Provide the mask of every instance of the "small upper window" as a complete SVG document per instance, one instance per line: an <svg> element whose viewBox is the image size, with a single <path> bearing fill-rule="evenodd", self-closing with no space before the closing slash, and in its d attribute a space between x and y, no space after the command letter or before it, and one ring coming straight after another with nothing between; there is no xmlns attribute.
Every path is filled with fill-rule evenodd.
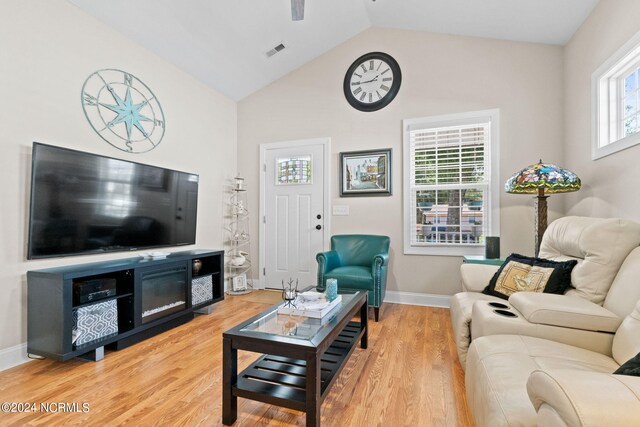
<svg viewBox="0 0 640 427"><path fill-rule="evenodd" d="M298 156L300 157L283 158L277 159L276 164L277 181L275 185L296 184L311 184L311 156Z"/></svg>
<svg viewBox="0 0 640 427"><path fill-rule="evenodd" d="M640 143L640 33L638 33L603 64L592 76L594 123L592 158L597 159Z"/></svg>

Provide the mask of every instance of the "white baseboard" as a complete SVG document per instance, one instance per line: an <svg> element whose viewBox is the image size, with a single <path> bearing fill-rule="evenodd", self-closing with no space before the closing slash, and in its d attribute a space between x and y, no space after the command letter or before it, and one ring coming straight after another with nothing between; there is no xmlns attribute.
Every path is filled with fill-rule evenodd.
<svg viewBox="0 0 640 427"><path fill-rule="evenodd" d="M23 343L18 345L4 349L0 350L0 372L5 370L32 360L27 357L27 343Z"/></svg>
<svg viewBox="0 0 640 427"><path fill-rule="evenodd" d="M249 279L254 290L262 290L266 289L265 284L262 278L258 278L260 279Z"/></svg>
<svg viewBox="0 0 640 427"><path fill-rule="evenodd" d="M449 308L450 304L450 296L446 295L429 294L398 291L386 291L386 295L384 301L390 303L424 306L444 308Z"/></svg>

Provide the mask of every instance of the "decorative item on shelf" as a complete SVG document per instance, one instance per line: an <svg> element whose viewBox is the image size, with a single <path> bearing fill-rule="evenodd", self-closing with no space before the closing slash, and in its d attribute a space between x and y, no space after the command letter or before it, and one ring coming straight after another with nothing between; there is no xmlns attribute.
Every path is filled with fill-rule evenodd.
<svg viewBox="0 0 640 427"><path fill-rule="evenodd" d="M516 173L508 179L504 186L507 193L522 194L536 194L535 201L535 255L537 258L539 251L542 237L547 227L547 198L546 193L562 193L578 191L581 187L581 180L575 173L552 164L544 163L540 159L540 162L529 166Z"/></svg>
<svg viewBox="0 0 640 427"><path fill-rule="evenodd" d="M326 282L326 299L331 302L332 301L337 298L338 293L337 292L338 288L338 284L337 279L327 279Z"/></svg>
<svg viewBox="0 0 640 427"><path fill-rule="evenodd" d="M233 214L238 215L247 215L248 213L247 209L246 209L242 200L237 201L239 202L232 204Z"/></svg>
<svg viewBox="0 0 640 427"><path fill-rule="evenodd" d="M232 290L235 292L239 292L246 291L247 289L247 282L246 273L242 273L232 278Z"/></svg>
<svg viewBox="0 0 640 427"><path fill-rule="evenodd" d="M282 287L283 289L282 294L282 298L285 302L283 307L289 307L296 308L295 301L298 295L298 279L295 280L295 287L294 285L294 281L291 277L286 286L283 279L282 282Z"/></svg>
<svg viewBox="0 0 640 427"><path fill-rule="evenodd" d="M237 251L235 255L231 258L231 263L235 266L240 266L244 265L246 261L246 258L249 254L247 252L241 251Z"/></svg>
<svg viewBox="0 0 640 427"><path fill-rule="evenodd" d="M199 259L194 259L192 262L192 275L198 275L202 267L202 261Z"/></svg>
<svg viewBox="0 0 640 427"><path fill-rule="evenodd" d="M239 176L237 176L234 178L235 184L234 190L239 191L245 191L244 186L244 178Z"/></svg>
<svg viewBox="0 0 640 427"><path fill-rule="evenodd" d="M238 242L247 241L248 241L249 237L248 233L247 233L244 231L240 232L236 231L233 236L233 239Z"/></svg>

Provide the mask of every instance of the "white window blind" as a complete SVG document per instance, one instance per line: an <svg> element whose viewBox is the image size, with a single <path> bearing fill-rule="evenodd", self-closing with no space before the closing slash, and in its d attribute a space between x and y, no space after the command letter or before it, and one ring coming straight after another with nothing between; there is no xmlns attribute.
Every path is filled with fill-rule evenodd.
<svg viewBox="0 0 640 427"><path fill-rule="evenodd" d="M405 131L405 149L407 154L405 168L407 174L405 208L409 215L405 217L405 252L407 248L482 248L491 221L490 190L492 183L490 161L491 157L492 125L490 117L484 116L460 120L448 120L444 122L426 120L422 124L419 120L411 120Z"/></svg>

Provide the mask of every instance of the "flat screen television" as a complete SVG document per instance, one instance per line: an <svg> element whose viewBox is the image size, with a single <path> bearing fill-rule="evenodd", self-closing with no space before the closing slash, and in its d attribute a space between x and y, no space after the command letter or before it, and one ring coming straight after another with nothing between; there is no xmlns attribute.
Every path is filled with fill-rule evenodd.
<svg viewBox="0 0 640 427"><path fill-rule="evenodd" d="M33 143L29 226L28 259L55 257L195 244L199 175L38 143Z"/></svg>

